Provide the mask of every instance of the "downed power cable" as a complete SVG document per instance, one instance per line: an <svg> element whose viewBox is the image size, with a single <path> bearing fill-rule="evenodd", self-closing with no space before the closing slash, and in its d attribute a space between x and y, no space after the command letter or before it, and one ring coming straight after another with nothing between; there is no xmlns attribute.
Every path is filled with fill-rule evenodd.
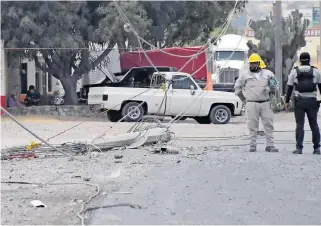
<svg viewBox="0 0 321 226"><path fill-rule="evenodd" d="M81 161L86 161L85 159L81 159L71 155L63 151L52 145L43 139L27 128L21 123L12 115L5 109L1 106L1 109L15 122L21 127L35 137L39 140L41 141L50 147L54 150L64 155L76 160Z"/></svg>
<svg viewBox="0 0 321 226"><path fill-rule="evenodd" d="M108 208L123 207L129 207L135 209L143 209L142 206L135 204L125 203L122 203L118 204L108 205L102 206L98 206L90 207L85 210L87 211L85 212L94 210L99 209Z"/></svg>
<svg viewBox="0 0 321 226"><path fill-rule="evenodd" d="M100 193L100 187L98 184L84 183L71 182L69 183L45 183L47 184L29 182L11 181L3 181L1 183L12 184L16 184L35 185L41 186L52 185L69 185L80 184L85 185L92 186L96 187L96 193L92 195L84 202L83 202L80 210L77 214L77 215L81 220L82 225L85 225L84 220L85 222L84 216L83 216L87 210L85 210L85 205L89 203L93 198L97 197Z"/></svg>

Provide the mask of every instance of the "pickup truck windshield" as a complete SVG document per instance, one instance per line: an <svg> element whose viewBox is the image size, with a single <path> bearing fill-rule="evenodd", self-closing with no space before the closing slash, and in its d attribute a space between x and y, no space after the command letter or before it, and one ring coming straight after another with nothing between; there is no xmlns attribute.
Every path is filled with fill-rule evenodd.
<svg viewBox="0 0 321 226"><path fill-rule="evenodd" d="M235 60L244 61L245 57L245 53L242 51L235 51L233 54L233 51L216 51L215 54L215 60L217 61L221 61L230 59L231 60Z"/></svg>
<svg viewBox="0 0 321 226"><path fill-rule="evenodd" d="M163 84L167 83L166 82L165 77L164 79L163 75L159 74L161 75L155 74L157 75L152 76L151 83L150 87L153 88L161 88Z"/></svg>
<svg viewBox="0 0 321 226"><path fill-rule="evenodd" d="M178 75L174 76L172 84L172 88L175 89L190 89L191 85L194 86L194 89L198 89L197 88L195 84L190 77L183 75Z"/></svg>
<svg viewBox="0 0 321 226"><path fill-rule="evenodd" d="M123 78L120 82L124 85L121 86L127 87L146 88L150 86L153 73L157 71L152 67L143 67L141 68L133 68L126 73ZM157 70L161 72L176 71L176 69L175 68L167 67L157 67ZM153 81L153 84L155 84L155 81Z"/></svg>

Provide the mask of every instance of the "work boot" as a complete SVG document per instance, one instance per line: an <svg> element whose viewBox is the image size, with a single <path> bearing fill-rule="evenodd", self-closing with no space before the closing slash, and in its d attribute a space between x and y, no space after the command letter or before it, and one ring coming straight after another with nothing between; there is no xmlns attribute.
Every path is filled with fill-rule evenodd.
<svg viewBox="0 0 321 226"><path fill-rule="evenodd" d="M265 149L266 152L278 152L279 150L273 146L267 146Z"/></svg>
<svg viewBox="0 0 321 226"><path fill-rule="evenodd" d="M302 149L296 149L296 150L291 153L295 154L302 154Z"/></svg>
<svg viewBox="0 0 321 226"><path fill-rule="evenodd" d="M320 155L320 148L314 150L313 154Z"/></svg>
<svg viewBox="0 0 321 226"><path fill-rule="evenodd" d="M250 146L249 152L256 152L256 146Z"/></svg>

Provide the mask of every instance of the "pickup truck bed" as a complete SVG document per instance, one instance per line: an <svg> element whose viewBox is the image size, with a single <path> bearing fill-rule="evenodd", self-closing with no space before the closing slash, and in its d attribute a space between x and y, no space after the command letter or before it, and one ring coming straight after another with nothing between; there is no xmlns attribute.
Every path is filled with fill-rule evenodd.
<svg viewBox="0 0 321 226"><path fill-rule="evenodd" d="M230 92L234 92L234 84L226 84L220 83L222 84L213 84L213 90L218 91ZM197 82L199 86L203 89L206 87L206 82L200 81Z"/></svg>

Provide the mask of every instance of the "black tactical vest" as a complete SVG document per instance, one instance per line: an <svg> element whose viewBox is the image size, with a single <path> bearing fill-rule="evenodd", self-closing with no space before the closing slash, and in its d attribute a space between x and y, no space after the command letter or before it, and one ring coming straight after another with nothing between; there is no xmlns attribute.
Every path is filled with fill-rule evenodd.
<svg viewBox="0 0 321 226"><path fill-rule="evenodd" d="M298 82L296 83L295 84L295 90L301 93L308 93L312 92L317 91L317 87L315 83L314 84L313 66L311 66L310 69L304 70L300 69L297 67L295 67L297 74L297 76L296 77Z"/></svg>

